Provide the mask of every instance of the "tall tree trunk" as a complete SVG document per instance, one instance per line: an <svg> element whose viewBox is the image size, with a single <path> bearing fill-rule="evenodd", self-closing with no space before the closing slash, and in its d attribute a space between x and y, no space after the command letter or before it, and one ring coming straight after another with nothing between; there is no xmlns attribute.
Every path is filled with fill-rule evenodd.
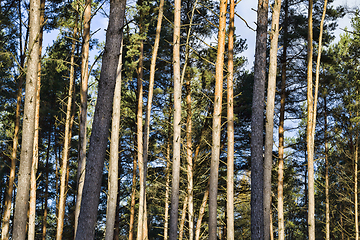
<svg viewBox="0 0 360 240"><path fill-rule="evenodd" d="M278 228L279 240L285 240L285 235L284 212L284 202L283 191L284 183L283 185L284 175L284 127L285 113L286 91L286 81L287 59L288 33L288 0L285 0L284 11L285 16L284 19L284 24L283 28L284 34L283 33L284 38L282 58L281 62L282 66L281 71L281 89L280 96L281 94L280 107L279 132L279 148L278 152L279 156L278 161L278 184L277 182L278 187L277 191L278 197L277 205L278 215Z"/></svg>
<svg viewBox="0 0 360 240"><path fill-rule="evenodd" d="M358 137L356 137L356 141L354 161L354 206L355 228L355 240L358 240L359 238L359 229L358 222L359 224L358 217Z"/></svg>
<svg viewBox="0 0 360 240"><path fill-rule="evenodd" d="M264 205L264 239L270 239L270 219L271 197L271 181L272 159L274 120L275 93L276 89L277 65L278 37L279 37L279 22L281 6L281 0L275 0L273 8L272 19L272 23L270 35L271 40L270 47L269 72L268 77L267 102L266 107L266 126L265 143L264 166Z"/></svg>
<svg viewBox="0 0 360 240"><path fill-rule="evenodd" d="M137 163L137 159L135 155L133 158L133 163L132 182L132 189L131 198L130 213L129 232L129 240L133 240L134 230L135 209L136 190L136 181Z"/></svg>
<svg viewBox="0 0 360 240"><path fill-rule="evenodd" d="M179 207L179 193L180 171L181 129L181 82L180 59L180 36L181 14L181 0L175 0L174 5L174 19L173 48L173 64L174 98L174 102L173 137L173 154L172 177L171 204L170 217L170 222L169 239L177 239L178 205Z"/></svg>
<svg viewBox="0 0 360 240"><path fill-rule="evenodd" d="M67 188L68 164L68 160L71 144L71 126L73 99L75 72L74 67L75 57L74 52L75 54L77 31L78 31L77 26L77 21L75 21L75 25L73 31L73 38L71 52L71 56L70 65L71 63L70 71L69 86L66 111L65 129L64 138L64 143L62 157L62 161L60 183L60 191L58 212L57 223L57 228L56 239L61 240L63 231L65 211Z"/></svg>
<svg viewBox="0 0 360 240"><path fill-rule="evenodd" d="M256 47L255 54L254 81L252 107L251 134L251 239L265 239L264 230L264 207L263 198L264 182L263 137L264 116L263 118L264 105L265 83L266 77L266 47L267 37L268 15L268 0L258 0L257 19Z"/></svg>
<svg viewBox="0 0 360 240"><path fill-rule="evenodd" d="M90 36L91 7L92 0L85 0L85 7L83 15L83 31L82 35L83 39L82 46L81 74L80 101L80 109L79 138L79 156L77 174L77 194L75 210L75 222L74 231L76 236L78 223L78 219L80 211L85 176L86 160L87 133L87 103L88 81L89 76L88 69L89 54Z"/></svg>
<svg viewBox="0 0 360 240"><path fill-rule="evenodd" d="M188 205L188 201L189 197L187 195L184 200L183 206L181 219L179 229L179 240L182 240L183 238L185 222L186 218L186 214Z"/></svg>
<svg viewBox="0 0 360 240"><path fill-rule="evenodd" d="M208 186L205 192L203 197L201 207L200 205L199 215L197 221L195 233L195 240L200 240L200 236L201 230L202 219L205 213L206 206L209 195L209 189Z"/></svg>
<svg viewBox="0 0 360 240"><path fill-rule="evenodd" d="M9 238L11 212L12 195L13 196L15 178L16 170L16 163L18 143L19 139L20 121L20 110L22 98L22 91L24 79L24 72L21 70L24 69L25 59L25 48L23 51L22 36L22 25L20 24L19 34L20 36L19 43L20 41L20 75L18 81L18 86L16 102L15 119L13 141L13 146L12 144L10 171L7 183L7 189L5 194L4 205L4 211L2 221L2 240L8 240ZM21 2L20 0L18 5L19 13L19 22L22 23L21 10ZM27 28L27 32L26 36L28 36L29 28Z"/></svg>
<svg viewBox="0 0 360 240"><path fill-rule="evenodd" d="M38 74L39 52L40 45L38 39L40 32L40 0L32 0L30 1L29 40L29 48L30 50L28 64L26 79L26 89L24 113L20 162L20 166L18 178L18 186L15 207L13 237L14 240L25 240L26 234L27 215L29 204L30 176L33 153L33 149L35 126L35 115L37 82Z"/></svg>
<svg viewBox="0 0 360 240"><path fill-rule="evenodd" d="M51 131L49 131L48 142L47 153L46 157L45 170L45 186L44 203L44 207L43 218L42 225L43 223L42 230L42 240L46 240L47 222L47 217L48 199L48 195L49 177L49 161L50 155L51 137Z"/></svg>
<svg viewBox="0 0 360 240"><path fill-rule="evenodd" d="M40 5L41 9L40 10L40 23L41 25L39 39L39 57L38 70L37 89L36 96L35 119L35 129L34 138L33 155L31 172L30 177L30 199L28 231L28 240L33 240L35 239L36 203L36 192L37 188L36 181L36 176L38 165L38 157L39 135L39 131L40 109L40 99L41 77L41 56L42 52L43 32L44 17L45 5L45 0L41 0Z"/></svg>
<svg viewBox="0 0 360 240"><path fill-rule="evenodd" d="M94 239L97 211L101 186L101 179L104 162L106 155L106 147L107 147L111 116L118 62L122 36L122 30L124 23L125 8L124 7L124 0L110 0L110 7L109 24L107 29L106 40L99 83L97 103L95 108L94 119L92 127L92 131L85 175L85 179L77 230L75 240Z"/></svg>
<svg viewBox="0 0 360 240"><path fill-rule="evenodd" d="M234 121L233 98L233 89L234 67L233 58L234 50L233 52L234 40L234 32L235 4L235 0L230 0L230 21L228 41L228 67L227 90L227 195L226 210L227 222L226 226L227 232L227 240L235 240L234 217Z"/></svg>
<svg viewBox="0 0 360 240"><path fill-rule="evenodd" d="M119 61L117 70L115 90L113 104L111 133L110 154L109 166L108 187L108 194L106 216L106 227L105 240L113 240L114 236L114 228L116 208L118 191L118 175L119 163L118 165L119 157L119 137L120 125L121 87L122 56L123 42L122 42L120 50ZM126 2L123 2L124 4L123 8L125 8Z"/></svg>
<svg viewBox="0 0 360 240"><path fill-rule="evenodd" d="M145 178L146 174L146 165L143 158L143 117L142 119L143 111L143 68L144 46L142 39L141 41L139 50L140 52L137 74L138 77L137 82L137 97L138 101L137 106L137 147L138 153L139 175L140 188L139 193L139 208L138 221L137 236L137 240L144 240L144 218L145 218L144 214L145 210L144 206L145 206L146 182Z"/></svg>
<svg viewBox="0 0 360 240"><path fill-rule="evenodd" d="M325 222L326 226L326 240L330 240L330 211L329 192L329 170L328 151L328 132L327 113L327 99L325 94L324 99L324 117L325 121L324 126L325 130L324 128L325 154L325 207L326 211L325 214L326 218Z"/></svg>
<svg viewBox="0 0 360 240"><path fill-rule="evenodd" d="M168 222L169 214L169 205L170 183L170 136L169 136L167 145L166 162L166 171L165 196L165 204L164 223L164 240L168 240L168 228L169 220ZM171 128L168 128L168 132L170 129Z"/></svg>
<svg viewBox="0 0 360 240"><path fill-rule="evenodd" d="M214 107L212 133L212 142L210 174L209 208L209 240L217 240L217 201L218 179L219 164L220 152L221 128L222 95L223 85L223 69L224 61L226 30L226 20L227 0L221 0L220 3L220 17L219 21L218 44L216 65L215 82L215 88Z"/></svg>

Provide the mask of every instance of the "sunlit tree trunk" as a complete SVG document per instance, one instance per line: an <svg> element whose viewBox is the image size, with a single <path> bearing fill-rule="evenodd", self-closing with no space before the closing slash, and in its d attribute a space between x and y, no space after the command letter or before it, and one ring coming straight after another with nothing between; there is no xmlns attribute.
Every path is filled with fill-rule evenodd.
<svg viewBox="0 0 360 240"><path fill-rule="evenodd" d="M166 176L165 188L165 200L164 227L164 240L168 240L168 236L169 214L169 205L170 185L170 133L169 133L166 151L166 168L165 172ZM170 131L170 127L169 125L168 131Z"/></svg>
<svg viewBox="0 0 360 240"><path fill-rule="evenodd" d="M264 204L263 202L264 180L263 137L264 139L263 133L264 119L263 115L264 109L264 99L266 75L266 47L267 37L268 15L268 0L258 0L257 19L256 47L255 52L254 79L252 109L251 132L251 239L256 240L261 239L265 239L264 230Z"/></svg>
<svg viewBox="0 0 360 240"><path fill-rule="evenodd" d="M124 23L124 0L110 0L110 7L109 24L107 30L105 48L104 54L102 58L102 64L99 82L97 102L95 109L92 131L90 142L89 152L86 165L85 179L77 230L75 240L94 239L95 229L99 199L101 187L101 179L104 162L108 140L115 84L120 49L122 36L122 30Z"/></svg>
<svg viewBox="0 0 360 240"><path fill-rule="evenodd" d="M119 157L119 140L120 124L121 86L122 78L121 80L122 62L122 56L123 42L121 46L117 71L114 97L113 104L112 118L111 135L109 167L108 186L108 194L106 216L106 227L105 240L113 240L114 236L114 228L116 212L116 208L118 191L118 175L119 163L118 165ZM123 8L125 9L126 2L123 2L124 4Z"/></svg>
<svg viewBox="0 0 360 240"><path fill-rule="evenodd" d="M81 75L80 98L80 103L79 142L79 154L77 174L77 193L75 211L75 222L74 231L76 236L78 223L78 219L80 211L85 176L86 160L87 134L87 104L88 80L89 76L88 69L89 56L90 36L91 7L92 0L85 0L84 6L83 19L83 31L82 36L83 40L82 45Z"/></svg>
<svg viewBox="0 0 360 240"><path fill-rule="evenodd" d="M175 0L174 4L173 47L173 64L174 98L174 107L173 130L173 153L172 176L171 203L170 217L169 228L169 240L177 239L178 208L179 204L179 193L180 171L180 161L181 139L181 83L180 60L180 35L181 13L181 0Z"/></svg>
<svg viewBox="0 0 360 240"><path fill-rule="evenodd" d="M325 130L324 128L325 154L325 207L326 211L325 213L326 219L325 221L326 225L326 240L330 240L330 211L329 192L329 170L328 151L328 132L327 113L327 98L325 94L324 99L324 126Z"/></svg>
<svg viewBox="0 0 360 240"><path fill-rule="evenodd" d="M75 62L75 57L74 52L75 54L77 31L78 31L77 26L77 20L75 26L73 30L73 38L71 50L70 70L69 87L67 99L66 113L65 128L64 139L64 143L62 157L61 173L60 182L60 191L58 212L57 223L57 230L56 239L61 240L63 231L65 211L66 199L67 191L68 161L71 144L71 127L73 99L74 86L75 74L74 66Z"/></svg>
<svg viewBox="0 0 360 240"><path fill-rule="evenodd" d="M29 205L30 175L32 162L35 125L35 121L36 95L38 74L39 54L39 50L40 46L38 37L40 33L40 0L31 0L29 9L30 13L29 26L29 48L30 50L26 78L26 82L24 114L22 134L22 139L20 161L20 167L18 175L18 185L16 198L14 220L13 234L12 239L17 240L25 240L26 236L27 213Z"/></svg>
<svg viewBox="0 0 360 240"><path fill-rule="evenodd" d="M132 182L132 191L131 196L130 213L129 232L129 240L133 240L134 230L135 209L136 190L136 181L137 163L137 159L135 155L133 158L133 163Z"/></svg>
<svg viewBox="0 0 360 240"><path fill-rule="evenodd" d="M209 188L207 187L202 200L202 204L201 204L197 221L195 232L195 240L200 240L201 226L203 217L205 213L206 205L208 200L209 194Z"/></svg>
<svg viewBox="0 0 360 240"><path fill-rule="evenodd" d="M227 0L220 0L220 13L218 39L217 59L216 61L215 86L214 109L213 115L212 138L211 162L210 171L210 179L209 202L209 240L217 240L217 201L218 179L220 152L221 128L222 95L223 85L223 73L224 57L225 49L226 27L226 20Z"/></svg>
<svg viewBox="0 0 360 240"><path fill-rule="evenodd" d="M183 239L184 229L186 217L187 210L188 204L188 196L186 196L184 200L183 207L182 211L180 224L179 229L179 240L182 240Z"/></svg>
<svg viewBox="0 0 360 240"><path fill-rule="evenodd" d="M228 41L228 67L227 90L227 203L226 207L227 225L227 240L235 240L234 217L234 121L233 98L233 80L234 76L233 69L234 69L233 58L234 50L233 52L234 40L234 28L235 6L235 0L230 0L230 21Z"/></svg>

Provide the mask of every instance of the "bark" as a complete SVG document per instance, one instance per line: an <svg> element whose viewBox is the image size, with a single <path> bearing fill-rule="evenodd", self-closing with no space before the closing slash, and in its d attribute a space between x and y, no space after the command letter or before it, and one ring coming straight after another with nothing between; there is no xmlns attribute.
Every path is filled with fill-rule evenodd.
<svg viewBox="0 0 360 240"><path fill-rule="evenodd" d="M278 226L279 240L285 240L285 236L284 213L284 201L283 190L284 186L283 182L284 178L284 128L285 112L286 90L287 51L288 39L288 0L285 0L284 12L285 16L283 30L284 28L284 39L282 59L281 61L282 67L281 72L282 70L281 77L281 93L280 108L279 131L279 143L278 174L278 190L277 188L278 200L277 206L278 214Z"/></svg>
<svg viewBox="0 0 360 240"><path fill-rule="evenodd" d="M181 139L181 83L180 60L180 35L181 13L181 0L175 0L174 5L174 18L173 49L173 68L174 90L174 108L173 131L173 154L172 177L171 206L170 215L170 222L169 239L177 239L178 205L179 207L179 193L180 171L180 161Z"/></svg>
<svg viewBox="0 0 360 240"><path fill-rule="evenodd" d="M135 207L136 189L136 178L137 160L135 156L134 155L133 163L132 182L132 192L131 197L130 214L129 233L129 240L131 240L133 239L134 231L134 225L135 211Z"/></svg>
<svg viewBox="0 0 360 240"><path fill-rule="evenodd" d="M66 199L67 191L68 161L71 144L71 126L73 98L74 85L75 75L74 66L75 58L76 38L78 29L77 28L77 20L75 26L73 30L73 38L71 50L71 56L70 65L71 63L70 71L69 86L66 111L65 129L64 138L64 143L62 157L62 164L60 172L61 172L60 183L60 191L58 211L57 224L57 228L56 239L61 240L63 231L65 211Z"/></svg>
<svg viewBox="0 0 360 240"><path fill-rule="evenodd" d="M143 78L143 67L144 45L141 40L139 52L140 50L139 63L137 72L138 74L137 85L138 89L137 96L138 100L137 107L137 145L138 153L139 175L140 188L139 195L139 206L138 223L137 240L144 240L144 233L143 233L145 222L144 223L145 214L144 216L145 208L145 197L146 191L145 193L146 182L145 178L146 174L146 165L143 158L143 147L144 149L143 140L143 122L142 124L143 118L142 119L143 111L143 82L142 84Z"/></svg>
<svg viewBox="0 0 360 240"><path fill-rule="evenodd" d="M354 208L355 226L355 240L358 240L359 238L359 229L358 222L359 224L358 217L358 138L357 136L355 149L354 164L354 204L355 210Z"/></svg>
<svg viewBox="0 0 360 240"><path fill-rule="evenodd" d="M167 150L167 156L168 160L166 164L166 179L165 202L165 209L164 220L165 218L164 225L164 240L167 240L168 238L168 228L169 220L168 222L169 214L169 203L170 181L170 143L168 143Z"/></svg>
<svg viewBox="0 0 360 240"><path fill-rule="evenodd" d="M82 198L77 230L75 240L94 239L95 228L101 184L101 177L104 164L104 160L106 156L106 150L110 125L112 106L119 55L122 36L122 28L124 24L124 0L110 0L110 7L109 24L107 29L106 40L99 83L97 103L95 108L94 119L92 127L92 131L85 175L85 179Z"/></svg>
<svg viewBox="0 0 360 240"><path fill-rule="evenodd" d="M230 21L228 43L228 67L227 90L227 196L226 209L227 222L226 226L227 232L227 240L235 240L234 217L234 124L233 95L233 83L234 73L233 71L234 67L233 58L234 50L233 52L234 40L234 28L235 6L235 0L230 0Z"/></svg>
<svg viewBox="0 0 360 240"><path fill-rule="evenodd" d="M195 240L200 240L201 226L203 217L205 213L206 206L209 195L209 189L208 186L205 192L203 197L201 206L199 211L199 215L197 221L195 233Z"/></svg>
<svg viewBox="0 0 360 240"><path fill-rule="evenodd" d="M266 46L267 36L268 14L268 0L258 0L257 19L256 48L255 53L254 80L252 109L251 132L251 240L264 239L264 212L263 214L264 206L263 200L264 180L263 143L263 133L264 119L263 115L264 107L265 82L266 76Z"/></svg>
<svg viewBox="0 0 360 240"><path fill-rule="evenodd" d="M113 103L113 107L111 132L110 155L109 165L108 188L108 194L106 216L106 227L105 240L113 240L114 234L114 228L116 208L117 203L118 187L118 177L119 163L118 165L119 157L119 140L120 125L121 87L122 56L123 42L121 46L117 71L115 90ZM123 8L125 8L125 1L124 4Z"/></svg>
<svg viewBox="0 0 360 240"><path fill-rule="evenodd" d="M33 153L33 149L35 126L35 118L36 96L38 74L39 52L40 45L38 39L40 32L40 0L32 0L30 1L29 40L29 48L30 50L28 64L26 79L26 90L24 112L20 161L20 167L18 175L18 186L15 207L13 234L13 239L18 240L24 240L26 237L26 233L27 215L29 204L30 177Z"/></svg>
<svg viewBox="0 0 360 240"><path fill-rule="evenodd" d="M224 61L226 30L226 18L227 0L221 0L220 3L220 17L219 22L218 43L217 58L216 62L215 85L214 110L213 116L212 137L212 148L210 174L210 180L209 203L209 240L217 240L217 201L218 179L219 164L220 152L221 128L222 95L223 85L223 69Z"/></svg>
<svg viewBox="0 0 360 240"><path fill-rule="evenodd" d="M275 93L276 89L277 65L278 38L279 36L279 21L281 5L281 0L275 0L273 8L272 18L272 22L270 34L271 43L270 44L269 70L268 79L267 99L266 110L265 143L264 166L264 223L264 239L270 239L270 219L271 197L271 181L272 159L273 140L274 120Z"/></svg>
<svg viewBox="0 0 360 240"><path fill-rule="evenodd" d="M51 137L51 133L49 130L48 143L47 154L45 166L45 187L44 202L44 206L43 219L42 224L43 222L42 231L42 240L46 240L47 222L47 217L48 199L48 195L49 177L49 161L50 155Z"/></svg>
<svg viewBox="0 0 360 240"><path fill-rule="evenodd" d="M87 131L87 103L88 81L89 76L88 69L89 54L90 36L91 7L92 0L85 0L85 7L83 15L83 36L82 49L81 72L80 102L80 108L79 137L79 156L77 174L77 194L75 210L75 223L74 230L76 235L78 223L78 219L81 205L85 174L86 162Z"/></svg>
<svg viewBox="0 0 360 240"><path fill-rule="evenodd" d="M24 68L25 60L25 54L22 47L22 26L20 26L20 72L20 76L18 80L18 86L16 102L15 119L13 141L12 149L10 159L11 163L10 164L10 171L7 183L8 186L6 190L4 202L4 210L2 221L2 240L8 240L9 238L11 212L12 195L13 197L14 186L16 170L16 163L18 143L19 139L20 121L20 110L22 98L22 89L24 80L24 76L22 70ZM22 22L21 13L21 3L19 0L19 21ZM29 28L28 28L26 36L28 35Z"/></svg>
<svg viewBox="0 0 360 240"><path fill-rule="evenodd" d="M182 240L183 238L184 228L186 217L187 210L188 204L188 199L189 199L187 195L184 200L184 202L183 206L181 219L179 229L179 240Z"/></svg>
<svg viewBox="0 0 360 240"><path fill-rule="evenodd" d="M326 240L330 240L330 212L329 193L329 171L328 152L328 133L327 114L327 104L326 95L324 98L324 117L325 121L324 125L325 131L324 129L325 153L325 210L326 208L325 214L326 218L325 222L326 226Z"/></svg>

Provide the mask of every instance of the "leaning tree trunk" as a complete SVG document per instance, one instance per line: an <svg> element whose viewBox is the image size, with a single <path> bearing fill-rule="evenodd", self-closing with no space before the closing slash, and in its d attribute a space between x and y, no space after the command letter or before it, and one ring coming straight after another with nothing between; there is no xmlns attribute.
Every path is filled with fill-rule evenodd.
<svg viewBox="0 0 360 240"><path fill-rule="evenodd" d="M85 175L86 159L87 133L87 103L88 81L89 76L88 69L89 54L90 36L91 7L92 0L85 0L85 7L83 15L83 36L82 49L81 72L80 102L80 108L79 137L79 154L77 174L77 193L75 211L75 222L74 231L76 235L80 210Z"/></svg>
<svg viewBox="0 0 360 240"><path fill-rule="evenodd" d="M29 204L30 177L33 153L33 149L35 126L35 119L36 97L38 73L39 55L40 44L38 38L40 34L40 0L30 0L29 39L29 48L30 50L28 64L26 79L26 90L24 112L20 161L20 167L18 175L18 186L16 198L14 220L13 234L12 239L17 240L25 240L26 234L27 215Z"/></svg>
<svg viewBox="0 0 360 240"><path fill-rule="evenodd" d="M228 67L227 90L227 198L226 206L227 224L227 240L235 240L234 217L234 124L233 95L233 83L234 73L233 58L234 50L233 52L234 38L234 28L235 6L235 0L230 0L230 21L228 43Z"/></svg>
<svg viewBox="0 0 360 240"><path fill-rule="evenodd" d="M264 236L264 209L263 196L264 185L263 146L263 133L264 119L263 115L264 107L265 82L266 78L266 46L267 36L268 14L268 0L258 0L257 19L256 47L255 54L254 77L253 97L252 108L251 133L251 211L251 239L256 240L261 239L265 239Z"/></svg>
<svg viewBox="0 0 360 240"><path fill-rule="evenodd" d="M171 206L170 214L169 231L169 239L177 239L178 208L179 204L179 193L180 171L180 161L181 139L181 83L180 60L180 35L181 13L181 0L175 0L174 5L174 19L173 48L173 64L174 98L174 102L173 137L173 154L172 177Z"/></svg>
<svg viewBox="0 0 360 240"><path fill-rule="evenodd" d="M197 221L195 232L195 240L200 240L201 226L203 217L205 213L206 206L209 195L209 189L208 186L205 192L203 197L201 207L200 205L199 215Z"/></svg>
<svg viewBox="0 0 360 240"><path fill-rule="evenodd" d="M219 166L220 150L221 128L222 95L223 85L223 75L224 55L225 49L226 27L226 18L227 0L220 0L220 17L219 21L218 44L216 65L215 82L214 112L213 115L212 138L212 142L210 174L209 208L209 240L217 240L217 201L218 179Z"/></svg>
<svg viewBox="0 0 360 240"><path fill-rule="evenodd" d="M124 0L110 0L110 6L109 24L107 29L105 49L103 57L99 83L97 103L95 108L94 119L92 127L92 132L90 142L89 152L86 165L85 179L82 198L77 230L75 240L94 239L95 229L101 184L101 179L108 140L115 84L120 49L122 36L122 30L124 23Z"/></svg>
<svg viewBox="0 0 360 240"><path fill-rule="evenodd" d="M113 240L114 236L114 229L116 210L118 190L118 171L119 167L118 163L119 159L119 137L120 125L121 87L122 56L123 42L121 46L117 71L115 90L113 104L112 120L111 135L109 167L108 186L108 194L106 216L106 227L105 240ZM125 9L126 2L123 2L124 4L123 8Z"/></svg>
<svg viewBox="0 0 360 240"><path fill-rule="evenodd" d="M73 98L74 87L75 75L74 67L75 61L75 54L74 56L76 46L77 26L76 21L73 33L73 38L71 51L70 70L69 86L66 111L65 129L64 138L64 143L62 157L62 162L60 182L60 191L58 211L57 224L57 230L56 239L61 240L63 231L65 211L66 200L67 190L67 176L68 160L71 144L71 126Z"/></svg>
<svg viewBox="0 0 360 240"><path fill-rule="evenodd" d="M267 101L266 108L266 128L265 143L264 166L264 198L263 202L264 206L264 239L270 239L270 229L271 187L272 154L273 144L274 117L275 97L276 86L277 68L277 54L278 48L279 26L279 21L281 5L281 0L275 0L274 7L273 5L272 23L270 35L271 42L270 47L269 72L268 77Z"/></svg>

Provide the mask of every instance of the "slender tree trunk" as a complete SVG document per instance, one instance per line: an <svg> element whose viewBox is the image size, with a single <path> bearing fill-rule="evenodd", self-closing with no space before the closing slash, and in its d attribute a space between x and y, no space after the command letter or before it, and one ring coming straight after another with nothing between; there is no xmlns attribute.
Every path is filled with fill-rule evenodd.
<svg viewBox="0 0 360 240"><path fill-rule="evenodd" d="M13 234L12 239L17 240L25 240L26 234L27 215L29 204L30 176L33 153L33 147L35 127L35 115L37 82L38 74L39 52L39 47L40 45L38 39L40 32L40 0L32 0L30 3L30 10L29 31L30 37L29 48L30 50L28 64L26 79L26 89L24 113L22 136L21 152L20 159L20 167L18 177L18 186L15 207Z"/></svg>
<svg viewBox="0 0 360 240"><path fill-rule="evenodd" d="M109 166L108 189L108 195L106 217L106 227L105 240L113 240L114 236L114 228L116 208L118 191L118 171L119 167L118 163L119 159L119 138L120 124L121 86L122 78L121 80L122 62L122 54L123 44L122 42L120 51L118 67L116 79L115 91L114 95L113 106L111 133L110 154ZM124 4L123 8L125 8L125 1Z"/></svg>
<svg viewBox="0 0 360 240"><path fill-rule="evenodd" d="M266 77L266 46L267 36L268 14L268 0L258 0L257 19L256 47L255 54L254 79L252 110L251 131L251 239L256 240L261 239L265 239L264 230L264 205L263 200L264 180L263 137L264 116L263 118L264 105L265 83Z"/></svg>
<svg viewBox="0 0 360 240"><path fill-rule="evenodd" d="M187 195L184 200L184 202L183 206L181 219L179 229L179 240L182 240L183 239L184 229L186 217L187 209L188 205L188 201L189 197Z"/></svg>
<svg viewBox="0 0 360 240"><path fill-rule="evenodd" d="M117 194L117 199L116 212L115 221L114 232L114 236L113 240L119 240L120 228L120 209L119 205L120 201L120 194ZM118 185L120 185L121 181L120 177L119 179L118 177ZM121 169L121 166L120 165L119 170Z"/></svg>
<svg viewBox="0 0 360 240"><path fill-rule="evenodd" d="M177 239L178 208L179 204L179 193L180 171L181 132L181 82L180 59L180 36L181 14L181 0L175 0L174 5L174 26L173 41L173 68L174 90L174 102L173 137L173 154L172 177L171 206L170 215L170 221L169 240Z"/></svg>
<svg viewBox="0 0 360 240"><path fill-rule="evenodd" d="M110 0L110 6L109 25L107 29L105 49L103 57L102 66L99 83L97 103L95 109L92 131L90 142L89 153L87 161L87 168L85 174L85 179L81 205L78 223L78 227L75 240L94 239L97 211L101 186L101 179L108 140L108 136L110 125L112 107L117 69L122 36L122 30L124 23L124 18L125 10L124 5L124 0Z"/></svg>
<svg viewBox="0 0 360 240"><path fill-rule="evenodd" d="M45 185L44 204L44 208L43 219L42 224L43 222L42 231L42 240L46 240L47 222L47 217L48 199L48 195L49 177L49 161L50 155L51 137L51 131L49 131L48 141L48 145L46 158L45 169Z"/></svg>
<svg viewBox="0 0 360 240"><path fill-rule="evenodd" d="M33 155L31 172L30 177L30 195L29 212L28 235L28 240L33 240L35 239L36 203L36 193L37 187L36 180L36 176L38 165L38 161L39 131L40 109L40 99L41 77L41 56L42 52L43 32L44 17L45 5L45 0L41 0L40 5L41 9L40 10L40 23L41 25L39 39L39 57L38 70L37 89L36 96L35 119L35 129L34 138Z"/></svg>
<svg viewBox="0 0 360 240"><path fill-rule="evenodd" d="M227 90L227 202L226 209L227 223L227 240L235 240L234 217L234 121L233 98L233 83L234 73L233 58L234 50L233 52L234 38L234 29L235 7L235 0L230 0L230 21L228 43L228 67Z"/></svg>
<svg viewBox="0 0 360 240"><path fill-rule="evenodd" d="M71 52L71 59L70 61L71 65L70 70L69 87L67 99L66 117L65 124L64 143L62 157L62 161L60 183L60 189L59 204L57 222L57 230L56 239L61 240L63 231L64 223L65 210L67 190L67 183L68 161L69 153L71 145L71 126L73 98L74 85L75 73L74 67L75 57L74 55L76 46L77 26L77 21L75 21L75 26L73 30L73 38Z"/></svg>
<svg viewBox="0 0 360 240"><path fill-rule="evenodd" d="M169 206L170 184L170 134L171 133L169 133L166 151L166 179L165 188L166 186L165 193L165 204L164 223L164 240L168 240L168 227L169 221L168 223L169 213ZM170 132L170 126L169 126L168 131ZM170 124L170 118L169 120L169 124Z"/></svg>
<svg viewBox="0 0 360 240"><path fill-rule="evenodd" d="M146 165L143 158L143 147L144 149L143 140L143 92L143 67L144 45L141 39L140 47L139 52L140 50L139 63L137 72L138 74L137 85L138 89L137 96L138 100L137 107L137 145L138 153L139 175L140 188L139 195L139 206L138 223L137 236L137 240L144 240L144 235L143 231L145 226L144 221L145 215L144 217L145 207L144 209L145 201L145 196L146 192L145 190L146 186L146 182L145 178L146 174Z"/></svg>
<svg viewBox="0 0 360 240"><path fill-rule="evenodd" d="M359 238L359 228L358 223L359 225L358 216L358 138L357 136L355 149L354 164L354 204L355 210L354 208L355 226L355 240L358 240Z"/></svg>
<svg viewBox="0 0 360 240"><path fill-rule="evenodd" d="M281 90L280 95L281 95L280 108L279 131L279 148L278 152L279 156L278 161L278 187L277 191L278 197L277 207L278 213L278 228L279 240L285 240L285 235L284 212L284 202L283 191L284 183L283 185L284 175L284 127L285 113L286 91L286 78L287 62L288 28L288 0L285 0L285 4L284 9L285 16L283 30L284 28L284 38L282 60L281 86Z"/></svg>
<svg viewBox="0 0 360 240"><path fill-rule="evenodd" d="M325 130L324 131L325 151L325 205L326 213L325 211L326 221L325 219L326 227L326 240L330 240L330 211L329 192L329 170L328 151L328 132L327 113L327 103L326 94L324 97L324 117L325 121L324 126Z"/></svg>
<svg viewBox="0 0 360 240"><path fill-rule="evenodd" d="M91 8L92 0L85 0L85 7L83 15L83 36L82 49L81 72L80 102L80 112L79 135L79 156L77 174L77 194L75 210L75 222L74 231L76 236L78 223L78 219L80 211L85 176L86 160L87 133L87 103L88 81L89 76L88 69L89 56L90 34Z"/></svg>
<svg viewBox="0 0 360 240"><path fill-rule="evenodd" d="M209 195L209 189L208 186L205 192L203 197L201 206L200 207L199 214L196 226L195 235L195 240L200 240L201 226L203 217L205 213L206 206Z"/></svg>
<svg viewBox="0 0 360 240"><path fill-rule="evenodd" d="M226 18L227 0L221 0L220 3L220 17L219 22L218 43L217 58L216 63L215 86L214 109L213 117L212 138L212 148L210 174L210 180L209 203L209 240L217 240L217 201L218 179L219 164L220 152L221 128L222 95L223 83L223 71L224 59L226 31Z"/></svg>
<svg viewBox="0 0 360 240"><path fill-rule="evenodd" d="M279 23L281 4L281 0L275 0L273 8L272 19L272 23L270 35L271 42L270 45L270 57L269 64L268 85L267 94L266 117L265 151L264 158L264 215L264 239L270 239L270 219L271 197L271 181L272 159L273 140L274 120L275 93L276 89L277 65L278 38L279 36Z"/></svg>
<svg viewBox="0 0 360 240"><path fill-rule="evenodd" d="M134 231L134 226L135 212L135 208L136 190L136 178L137 164L137 160L136 156L134 156L133 160L133 164L132 181L132 191L131 198L130 213L129 232L129 240L131 240L133 239Z"/></svg>

